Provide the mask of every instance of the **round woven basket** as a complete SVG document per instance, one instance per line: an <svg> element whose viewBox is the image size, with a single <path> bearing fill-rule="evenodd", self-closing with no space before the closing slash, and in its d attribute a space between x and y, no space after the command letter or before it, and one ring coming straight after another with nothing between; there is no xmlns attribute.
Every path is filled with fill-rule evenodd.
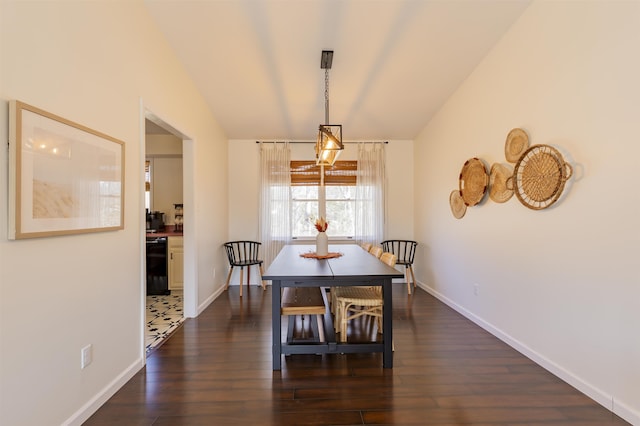
<svg viewBox="0 0 640 426"><path fill-rule="evenodd" d="M514 128L508 133L505 144L505 156L507 161L511 163L516 163L520 157L527 149L529 145L529 140L528 135L523 129L519 128Z"/></svg>
<svg viewBox="0 0 640 426"><path fill-rule="evenodd" d="M571 166L565 162L559 151L548 145L532 145L520 158L514 168L513 176L507 180L507 187L513 187L517 198L527 207L534 210L539 210L549 207L557 201L563 191L565 183L571 176L573 171Z"/></svg>
<svg viewBox="0 0 640 426"><path fill-rule="evenodd" d="M474 157L465 162L459 176L459 188L461 196L467 206L473 206L479 203L483 198L487 190L489 178L485 165L480 159Z"/></svg>
<svg viewBox="0 0 640 426"><path fill-rule="evenodd" d="M503 203L509 200L513 196L514 192L513 188L507 188L506 182L509 177L512 176L513 171L510 165L506 165L501 163L494 163L491 168L490 172L489 187L489 195L490 199L497 203Z"/></svg>
<svg viewBox="0 0 640 426"><path fill-rule="evenodd" d="M451 209L453 216L457 219L461 219L465 215L467 207L462 198L459 190L453 190L450 194L449 201Z"/></svg>

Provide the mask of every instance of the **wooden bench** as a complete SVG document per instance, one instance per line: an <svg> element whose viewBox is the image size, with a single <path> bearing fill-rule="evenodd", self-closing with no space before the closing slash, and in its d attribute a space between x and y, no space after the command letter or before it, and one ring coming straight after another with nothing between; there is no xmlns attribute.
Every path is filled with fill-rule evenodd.
<svg viewBox="0 0 640 426"><path fill-rule="evenodd" d="M301 316L304 324L304 316L308 314L313 332L312 341L325 342L323 317L326 312L325 300L322 293L322 289L318 287L285 287L283 290L281 310L281 314L289 317L287 340L289 342L293 341L293 334L296 316Z"/></svg>

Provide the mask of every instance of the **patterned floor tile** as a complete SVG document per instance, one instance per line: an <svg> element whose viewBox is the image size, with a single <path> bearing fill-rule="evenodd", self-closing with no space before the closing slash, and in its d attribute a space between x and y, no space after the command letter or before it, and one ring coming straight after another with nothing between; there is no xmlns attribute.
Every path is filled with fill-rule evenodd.
<svg viewBox="0 0 640 426"><path fill-rule="evenodd" d="M147 296L146 305L146 328L145 343L147 355L173 333L184 320L183 311L183 295L181 291L173 291L171 295L161 296Z"/></svg>

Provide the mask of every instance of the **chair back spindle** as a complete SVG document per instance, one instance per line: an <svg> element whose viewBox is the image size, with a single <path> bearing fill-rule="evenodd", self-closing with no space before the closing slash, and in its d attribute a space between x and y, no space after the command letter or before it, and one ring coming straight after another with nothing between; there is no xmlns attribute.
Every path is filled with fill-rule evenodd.
<svg viewBox="0 0 640 426"><path fill-rule="evenodd" d="M387 240L382 242L382 246L384 251L392 253L396 255L398 259L398 264L413 264L417 245L417 241L405 240Z"/></svg>
<svg viewBox="0 0 640 426"><path fill-rule="evenodd" d="M384 240L381 244L384 251L392 253L397 256L397 264L405 266L405 273L408 291L411 295L411 284L410 275L413 282L414 289L416 286L415 278L412 265L413 265L417 243L416 241L408 240Z"/></svg>

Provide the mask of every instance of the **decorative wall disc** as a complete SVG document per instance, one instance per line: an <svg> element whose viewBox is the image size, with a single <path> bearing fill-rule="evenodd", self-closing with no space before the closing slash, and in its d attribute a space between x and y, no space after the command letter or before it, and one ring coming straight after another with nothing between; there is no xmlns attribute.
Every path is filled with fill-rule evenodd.
<svg viewBox="0 0 640 426"><path fill-rule="evenodd" d="M513 176L507 180L507 187L511 187L522 204L531 209L540 210L548 207L557 201L561 194L565 184L572 174L572 169L570 165L564 162L562 155L553 147L541 144L533 146L526 150L515 165Z"/></svg>
<svg viewBox="0 0 640 426"><path fill-rule="evenodd" d="M514 192L513 188L507 188L506 183L507 179L512 176L513 172L511 165L507 165L500 163L494 163L491 168L490 172L489 187L489 195L490 199L497 203L503 203L509 200L513 196Z"/></svg>
<svg viewBox="0 0 640 426"><path fill-rule="evenodd" d="M514 128L508 133L505 144L505 156L507 161L511 163L515 163L526 150L529 146L529 141L528 134L522 129L518 128Z"/></svg>
<svg viewBox="0 0 640 426"><path fill-rule="evenodd" d="M455 190L450 193L449 201L451 209L453 216L457 219L461 219L465 215L467 207L462 198L459 190Z"/></svg>
<svg viewBox="0 0 640 426"><path fill-rule="evenodd" d="M485 165L480 159L474 157L466 161L461 171L459 178L459 188L461 196L467 206L473 206L479 203L483 198L487 190L489 178Z"/></svg>

